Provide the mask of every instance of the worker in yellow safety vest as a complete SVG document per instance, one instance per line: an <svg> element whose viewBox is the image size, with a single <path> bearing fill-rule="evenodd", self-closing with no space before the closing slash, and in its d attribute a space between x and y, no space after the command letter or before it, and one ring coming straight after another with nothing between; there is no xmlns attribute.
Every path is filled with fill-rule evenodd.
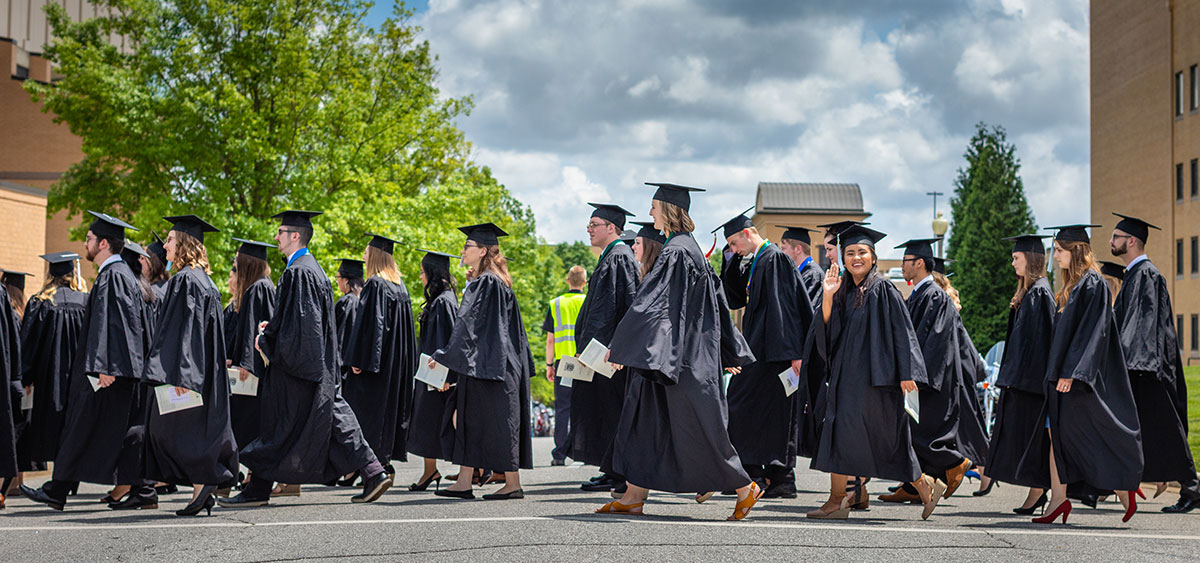
<svg viewBox="0 0 1200 563"><path fill-rule="evenodd" d="M565 465L569 433L571 379L561 378L556 382L555 372L559 362L564 356L576 356L575 324L585 298L584 288L587 284L587 276L583 267L577 265L570 268L566 280L570 291L551 300L542 329L547 335L546 345L547 377L554 384L555 406L555 421L554 438L555 446L552 452L552 465L559 466Z"/></svg>

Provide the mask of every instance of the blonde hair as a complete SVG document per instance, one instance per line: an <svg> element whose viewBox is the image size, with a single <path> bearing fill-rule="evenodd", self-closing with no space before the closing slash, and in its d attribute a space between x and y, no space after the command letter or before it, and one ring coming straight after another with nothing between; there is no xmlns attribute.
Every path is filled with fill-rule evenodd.
<svg viewBox="0 0 1200 563"><path fill-rule="evenodd" d="M1055 297L1059 312L1064 309L1072 291L1088 270L1100 273L1089 243L1078 241L1056 241L1061 248L1070 253L1071 259L1067 269L1062 270L1063 276L1062 285Z"/></svg>
<svg viewBox="0 0 1200 563"><path fill-rule="evenodd" d="M1038 280L1046 276L1046 255L1043 253L1031 252L1021 252L1024 256L1026 265L1025 272L1022 272L1018 279L1017 288L1010 302L1010 309L1017 309L1021 303L1024 297Z"/></svg>
<svg viewBox="0 0 1200 563"><path fill-rule="evenodd" d="M567 275L567 282L571 287L582 286L586 284L587 282L585 269L582 266L576 265L570 268Z"/></svg>
<svg viewBox="0 0 1200 563"><path fill-rule="evenodd" d="M962 306L961 307L960 295L957 289L953 287L948 277L944 274L934 271L932 275L934 282L944 291L949 295L955 305L956 309L961 310Z"/></svg>
<svg viewBox="0 0 1200 563"><path fill-rule="evenodd" d="M377 276L396 284L401 284L401 277L398 271L393 255L373 246L368 246L366 252L364 279L368 279Z"/></svg>
<svg viewBox="0 0 1200 563"><path fill-rule="evenodd" d="M197 267L207 274L212 275L205 246L200 240L186 233L176 230L172 230L175 236L175 258L172 262L181 269L190 266Z"/></svg>
<svg viewBox="0 0 1200 563"><path fill-rule="evenodd" d="M76 275L75 270L66 274L48 279L43 287L33 298L43 301L52 301L59 287L66 287L81 292L87 292L86 283L81 276Z"/></svg>
<svg viewBox="0 0 1200 563"><path fill-rule="evenodd" d="M659 209L661 213L661 221L664 226L663 231L669 235L681 232L692 233L695 228L694 224L687 211L677 205L659 200L652 200L659 204Z"/></svg>
<svg viewBox="0 0 1200 563"><path fill-rule="evenodd" d="M486 272L490 271L501 279L508 287L512 288L512 279L507 267L507 261L498 245L480 245L481 248L485 249L485 254L481 259L478 267L472 269L470 279L474 280Z"/></svg>

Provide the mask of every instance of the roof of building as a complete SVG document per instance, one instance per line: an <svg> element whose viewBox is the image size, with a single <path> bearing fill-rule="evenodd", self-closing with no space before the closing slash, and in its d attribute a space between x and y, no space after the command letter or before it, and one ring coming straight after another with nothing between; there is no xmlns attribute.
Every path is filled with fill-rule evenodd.
<svg viewBox="0 0 1200 563"><path fill-rule="evenodd" d="M867 214L864 210L861 190L858 184L849 183L759 182L757 190L757 213L810 213L833 214Z"/></svg>

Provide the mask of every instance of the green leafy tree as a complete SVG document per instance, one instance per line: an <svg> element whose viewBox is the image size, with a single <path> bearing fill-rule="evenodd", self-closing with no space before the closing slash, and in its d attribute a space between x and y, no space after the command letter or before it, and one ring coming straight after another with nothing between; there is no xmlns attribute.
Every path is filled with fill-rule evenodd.
<svg viewBox="0 0 1200 563"><path fill-rule="evenodd" d="M1008 141L1004 128L979 123L964 155L968 166L959 169L951 204L952 211L950 236L948 243L948 257L956 262L949 269L954 273L953 284L959 291L962 306L961 317L979 351L983 354L995 343L1005 338L1010 299L1014 290L1015 279L1011 264L1011 242L1001 238L1032 232L1036 228L1019 173L1020 165L1014 145Z"/></svg>

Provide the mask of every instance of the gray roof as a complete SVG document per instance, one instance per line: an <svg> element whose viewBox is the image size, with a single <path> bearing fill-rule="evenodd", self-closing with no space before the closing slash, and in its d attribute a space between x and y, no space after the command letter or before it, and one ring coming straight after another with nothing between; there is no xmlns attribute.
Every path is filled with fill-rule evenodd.
<svg viewBox="0 0 1200 563"><path fill-rule="evenodd" d="M861 190L858 184L850 183L804 183L782 182L759 182L757 190L757 213L829 213L864 214Z"/></svg>

